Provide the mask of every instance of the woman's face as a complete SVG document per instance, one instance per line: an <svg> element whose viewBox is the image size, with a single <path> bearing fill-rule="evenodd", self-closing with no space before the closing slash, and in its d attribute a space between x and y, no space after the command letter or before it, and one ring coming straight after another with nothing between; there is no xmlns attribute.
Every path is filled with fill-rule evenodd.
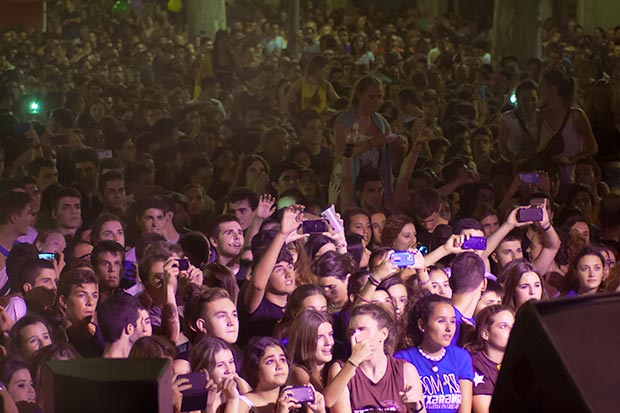
<svg viewBox="0 0 620 413"><path fill-rule="evenodd" d="M319 325L317 333L317 346L315 356L317 362L322 363L329 363L332 359L332 353L334 344L333 329L332 324L325 322Z"/></svg>
<svg viewBox="0 0 620 413"><path fill-rule="evenodd" d="M196 215L200 213L205 207L205 200L202 193L199 189L195 188L190 188L192 189L187 190L185 194L188 199L188 211L190 215Z"/></svg>
<svg viewBox="0 0 620 413"><path fill-rule="evenodd" d="M431 291L435 294L450 299L452 298L452 292L447 274L441 269L436 269L429 272L429 276L431 284Z"/></svg>
<svg viewBox="0 0 620 413"><path fill-rule="evenodd" d="M370 242L372 233L370 222L368 218L365 214L358 214L351 217L351 221L349 227L349 232L360 235L363 239L362 242L364 247L367 247Z"/></svg>
<svg viewBox="0 0 620 413"><path fill-rule="evenodd" d="M383 96L383 92L380 86L376 85L371 85L362 93L358 94L359 104L359 108L363 110L368 113L377 112L381 105Z"/></svg>
<svg viewBox="0 0 620 413"><path fill-rule="evenodd" d="M266 173L265 166L261 161L256 160L256 161L251 162L246 171L246 185L251 185L261 174Z"/></svg>
<svg viewBox="0 0 620 413"><path fill-rule="evenodd" d="M509 311L501 311L494 316L492 325L486 330L482 330L482 337L486 346L500 351L505 352L508 341L514 322L514 315Z"/></svg>
<svg viewBox="0 0 620 413"><path fill-rule="evenodd" d="M310 296L309 296L302 300L301 311L308 309L312 309L316 311L327 312L327 300L325 296L321 294L315 294Z"/></svg>
<svg viewBox="0 0 620 413"><path fill-rule="evenodd" d="M592 200L589 193L585 191L581 191L576 193L573 197L571 201L571 206L575 206L579 208L586 216L591 216L593 211L593 207Z"/></svg>
<svg viewBox="0 0 620 413"><path fill-rule="evenodd" d="M308 153L303 151L299 151L295 156L293 160L297 163L305 168L310 168L311 166L311 159Z"/></svg>
<svg viewBox="0 0 620 413"><path fill-rule="evenodd" d="M393 243L392 248L397 251L403 251L415 247L417 243L416 230L415 226L411 223L407 223L401 230L398 235L395 239Z"/></svg>
<svg viewBox="0 0 620 413"><path fill-rule="evenodd" d="M584 222L577 222L571 226L569 233L574 236L581 238L585 242L585 246L590 244L590 230L588 225Z"/></svg>
<svg viewBox="0 0 620 413"><path fill-rule="evenodd" d="M389 331L385 328L380 328L378 323L371 315L359 315L350 319L349 330L351 333L351 342L356 344L366 340L369 344L370 354L368 359L371 359L376 351L384 352L384 346L383 344L389 335Z"/></svg>
<svg viewBox="0 0 620 413"><path fill-rule="evenodd" d="M456 318L453 306L447 303L436 303L426 323L419 319L419 326L424 332L424 337L423 341L425 341L438 346L445 347L449 346L456 331Z"/></svg>
<svg viewBox="0 0 620 413"><path fill-rule="evenodd" d="M314 197L318 190L317 186L312 178L307 174L303 174L300 180L299 188L302 193L307 197Z"/></svg>
<svg viewBox="0 0 620 413"><path fill-rule="evenodd" d="M536 272L529 271L522 274L516 287L514 300L515 308L518 308L526 302L533 299L539 301L542 297L542 284L540 278Z"/></svg>
<svg viewBox="0 0 620 413"><path fill-rule="evenodd" d="M375 243L381 245L381 235L383 231L383 228L387 218L385 214L381 212L377 213L371 214L371 223L373 238Z"/></svg>
<svg viewBox="0 0 620 413"><path fill-rule="evenodd" d="M15 403L21 402L36 403L36 394L31 375L28 369L20 369L13 374L10 381L7 386L7 390Z"/></svg>
<svg viewBox="0 0 620 413"><path fill-rule="evenodd" d="M25 360L31 360L35 352L42 348L52 344L52 339L46 326L42 323L37 323L26 326L20 330L21 347L20 351Z"/></svg>
<svg viewBox="0 0 620 413"><path fill-rule="evenodd" d="M280 346L268 346L265 350L263 355L260 360L258 368L258 388L271 388L283 386L287 380L289 372L289 367L288 362L283 350Z"/></svg>
<svg viewBox="0 0 620 413"><path fill-rule="evenodd" d="M404 311L407 304L408 297L408 293L406 287L402 284L395 284L387 290L391 298L392 303L394 307L397 318L400 319Z"/></svg>
<svg viewBox="0 0 620 413"><path fill-rule="evenodd" d="M576 273L579 283L579 294L594 292L599 288L603 278L604 264L598 256L594 255L585 255L577 262Z"/></svg>
<svg viewBox="0 0 620 413"><path fill-rule="evenodd" d="M214 380L215 384L219 385L224 379L229 377L236 373L236 367L234 357L231 351L227 349L222 349L216 353L214 357L214 365L213 370L209 372L211 378Z"/></svg>

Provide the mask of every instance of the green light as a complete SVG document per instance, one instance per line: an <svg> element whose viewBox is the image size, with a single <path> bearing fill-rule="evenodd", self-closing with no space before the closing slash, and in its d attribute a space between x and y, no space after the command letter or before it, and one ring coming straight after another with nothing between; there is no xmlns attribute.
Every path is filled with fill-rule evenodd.
<svg viewBox="0 0 620 413"><path fill-rule="evenodd" d="M34 114L38 114L40 110L40 107L37 101L32 101L30 105L30 113Z"/></svg>
<svg viewBox="0 0 620 413"><path fill-rule="evenodd" d="M513 106L517 104L517 98L515 93L511 94L509 98L510 102Z"/></svg>

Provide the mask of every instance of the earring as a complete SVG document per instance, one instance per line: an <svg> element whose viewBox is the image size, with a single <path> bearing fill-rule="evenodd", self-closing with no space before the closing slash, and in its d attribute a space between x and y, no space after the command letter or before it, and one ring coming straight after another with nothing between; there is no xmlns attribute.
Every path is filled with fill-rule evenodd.
<svg viewBox="0 0 620 413"><path fill-rule="evenodd" d="M421 332L424 333L425 331L425 329L421 329Z"/></svg>

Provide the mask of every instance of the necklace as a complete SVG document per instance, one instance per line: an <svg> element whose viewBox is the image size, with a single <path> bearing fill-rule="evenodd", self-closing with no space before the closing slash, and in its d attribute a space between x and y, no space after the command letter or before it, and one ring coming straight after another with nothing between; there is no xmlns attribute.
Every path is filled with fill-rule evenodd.
<svg viewBox="0 0 620 413"><path fill-rule="evenodd" d="M436 373L439 369L436 363L442 360L446 353L446 349L444 348L441 349L439 355L435 356L432 356L428 354L420 347L418 347L418 350L421 355L425 358L433 363L432 368L431 366L432 371Z"/></svg>

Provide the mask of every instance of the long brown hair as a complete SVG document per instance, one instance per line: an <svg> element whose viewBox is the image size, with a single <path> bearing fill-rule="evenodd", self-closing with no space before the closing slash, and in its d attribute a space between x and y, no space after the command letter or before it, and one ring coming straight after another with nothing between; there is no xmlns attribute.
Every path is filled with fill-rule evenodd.
<svg viewBox="0 0 620 413"><path fill-rule="evenodd" d="M396 323L394 314L385 309L382 305L372 303L370 304L365 304L361 306L355 307L351 313L351 320L355 317L367 315L374 319L378 324L379 329L386 328L388 329L388 336L384 344L384 349L385 353L391 355L394 350L394 345L397 340L396 335Z"/></svg>
<svg viewBox="0 0 620 413"><path fill-rule="evenodd" d="M316 364L315 356L317 348L318 334L318 330L321 324L326 323L332 325L333 321L329 314L311 309L306 309L296 317L291 326L287 348L288 353L291 364L297 364L303 366L309 371L312 384L319 390L323 388L326 383L323 377L313 368ZM323 372L328 371L323 368Z"/></svg>
<svg viewBox="0 0 620 413"><path fill-rule="evenodd" d="M485 330L489 330L495 321L495 317L500 313L506 311L510 312L514 317L514 310L505 305L497 304L486 307L477 314L475 318L475 330L471 332L471 334L464 347L467 350L472 354L483 351L486 341L482 337L482 332Z"/></svg>
<svg viewBox="0 0 620 413"><path fill-rule="evenodd" d="M498 277L498 279L503 280L504 295L502 302L505 305L513 309L516 309L515 298L515 292L523 274L527 272L534 272L538 277L541 283L542 293L541 300L546 300L548 296L543 278L535 266L524 259L516 259L509 263L502 271Z"/></svg>
<svg viewBox="0 0 620 413"><path fill-rule="evenodd" d="M367 91L370 87L375 85L381 87L382 85L381 81L377 77L369 75L359 79L355 85L351 96L350 107L353 108L357 108L359 101L359 95L360 95Z"/></svg>

